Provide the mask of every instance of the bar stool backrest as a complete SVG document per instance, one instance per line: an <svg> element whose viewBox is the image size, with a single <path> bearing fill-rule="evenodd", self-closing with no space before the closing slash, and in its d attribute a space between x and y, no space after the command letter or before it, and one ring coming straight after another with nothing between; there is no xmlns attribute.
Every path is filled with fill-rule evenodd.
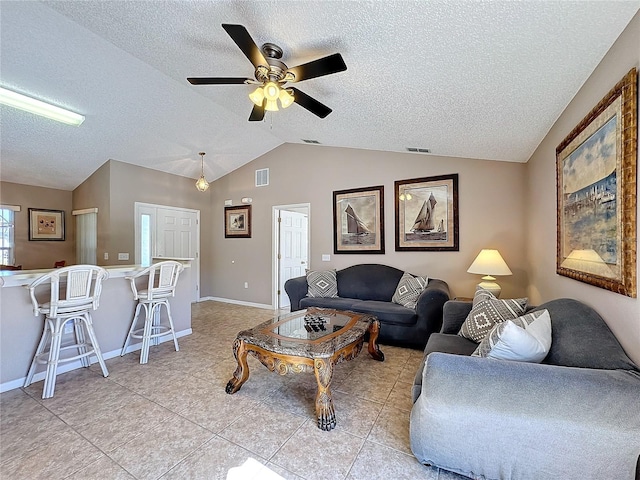
<svg viewBox="0 0 640 480"><path fill-rule="evenodd" d="M175 290L180 273L183 271L184 267L180 262L174 261L163 261L150 266L130 277L128 277L131 281L131 286L135 300L142 298L150 301L154 299L172 297L175 295ZM134 280L145 275L149 276L146 290L138 290Z"/></svg>
<svg viewBox="0 0 640 480"><path fill-rule="evenodd" d="M101 293L102 281L108 277L108 272L103 268L93 265L75 265L54 270L41 276L28 286L35 316L45 313L51 317L56 317L58 313L67 313L87 309L97 310L99 303L99 298ZM38 302L37 287L50 283L50 293L48 302Z"/></svg>

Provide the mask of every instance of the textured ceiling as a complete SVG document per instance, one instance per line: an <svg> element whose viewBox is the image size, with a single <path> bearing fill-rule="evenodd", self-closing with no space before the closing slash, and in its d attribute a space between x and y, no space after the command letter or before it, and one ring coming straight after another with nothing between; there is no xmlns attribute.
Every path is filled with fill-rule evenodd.
<svg viewBox="0 0 640 480"><path fill-rule="evenodd" d="M285 142L299 143L308 138L326 145L402 152L408 147L428 148L436 155L525 162L639 8L640 0L626 1L366 1L57 1L35 2L1 0L0 5L1 37L0 66L1 84L87 115L83 126L71 127L1 106L1 180L72 190L109 158L196 179L200 172L199 151L205 151L205 173L209 180L216 179ZM248 122L250 85L192 86L185 77L210 76L253 77L253 67L222 28L221 23L243 24L259 46L268 41L283 47L285 64L295 66L339 51L348 66L347 71L298 83L296 87L332 108L334 112L322 120L297 105L266 116L264 122Z"/></svg>

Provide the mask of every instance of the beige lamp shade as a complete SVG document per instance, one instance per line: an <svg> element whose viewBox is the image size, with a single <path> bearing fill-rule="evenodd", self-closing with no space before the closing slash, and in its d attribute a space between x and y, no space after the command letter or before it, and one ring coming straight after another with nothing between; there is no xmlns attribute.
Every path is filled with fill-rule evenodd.
<svg viewBox="0 0 640 480"><path fill-rule="evenodd" d="M484 281L477 285L490 291L498 298L500 294L501 288L495 281L494 275L501 276L512 275L512 272L498 251L494 249L482 249L467 271L469 273L483 275L482 280Z"/></svg>

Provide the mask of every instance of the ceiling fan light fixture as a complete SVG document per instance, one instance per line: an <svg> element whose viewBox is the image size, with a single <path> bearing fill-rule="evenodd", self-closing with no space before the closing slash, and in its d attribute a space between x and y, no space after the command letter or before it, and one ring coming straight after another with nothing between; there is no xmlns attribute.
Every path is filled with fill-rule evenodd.
<svg viewBox="0 0 640 480"><path fill-rule="evenodd" d="M198 152L201 157L201 175L200 177L195 184L197 190L201 192L205 192L209 187L209 183L206 179L204 173L204 158L205 152Z"/></svg>
<svg viewBox="0 0 640 480"><path fill-rule="evenodd" d="M262 106L264 98L264 93L262 87L258 87L257 89L252 92L249 96L249 97L254 104L258 106Z"/></svg>
<svg viewBox="0 0 640 480"><path fill-rule="evenodd" d="M286 108L290 106L294 102L294 98L291 92L285 89L281 89L279 94L279 98L281 103L282 108Z"/></svg>

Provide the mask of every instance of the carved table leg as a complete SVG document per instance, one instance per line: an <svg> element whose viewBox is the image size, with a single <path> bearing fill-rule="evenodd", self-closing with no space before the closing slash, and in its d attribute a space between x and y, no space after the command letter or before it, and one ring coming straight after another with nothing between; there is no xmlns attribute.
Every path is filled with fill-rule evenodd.
<svg viewBox="0 0 640 480"><path fill-rule="evenodd" d="M227 394L232 394L238 391L244 383L249 378L249 368L247 362L247 356L248 352L244 341L236 339L233 346L233 352L238 364L233 376L227 384L225 390Z"/></svg>
<svg viewBox="0 0 640 480"><path fill-rule="evenodd" d="M380 325L378 319L370 323L369 330L369 336L368 351L371 356L376 360L380 361L384 361L384 356L376 342L379 334Z"/></svg>
<svg viewBox="0 0 640 480"><path fill-rule="evenodd" d="M329 358L316 358L314 361L314 372L317 380L318 388L315 404L318 426L321 429L327 431L332 430L336 425L336 420L330 387L333 370L333 364Z"/></svg>

